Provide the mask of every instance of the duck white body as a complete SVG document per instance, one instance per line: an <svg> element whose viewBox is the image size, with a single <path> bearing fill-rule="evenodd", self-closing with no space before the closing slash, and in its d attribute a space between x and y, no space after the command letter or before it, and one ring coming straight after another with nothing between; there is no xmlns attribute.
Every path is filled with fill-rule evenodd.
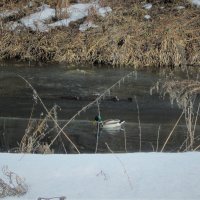
<svg viewBox="0 0 200 200"><path fill-rule="evenodd" d="M102 128L105 129L120 129L121 127L125 122L125 121L117 119L108 119L110 120L106 120L101 123L102 124Z"/></svg>

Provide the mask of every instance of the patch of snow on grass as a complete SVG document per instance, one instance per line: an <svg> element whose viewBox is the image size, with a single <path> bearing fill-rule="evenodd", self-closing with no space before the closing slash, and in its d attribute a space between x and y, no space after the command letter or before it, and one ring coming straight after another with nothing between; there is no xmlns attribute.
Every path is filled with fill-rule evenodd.
<svg viewBox="0 0 200 200"><path fill-rule="evenodd" d="M25 27L30 28L35 31L37 30L43 32L48 30L47 26L44 23L45 21L51 19L53 17L55 17L55 9L49 8L51 7L45 4L41 8L40 6L40 11L23 18L20 21Z"/></svg>
<svg viewBox="0 0 200 200"><path fill-rule="evenodd" d="M88 14L89 9L93 7L95 5L91 4L84 4L78 3L80 4L75 4L70 6L67 10L65 9L62 10L63 13L66 10L67 14L68 12L69 18L61 20L58 21L50 24L48 25L51 27L68 26L70 22L76 21L85 17L89 15Z"/></svg>
<svg viewBox="0 0 200 200"><path fill-rule="evenodd" d="M8 22L6 26L9 30L13 31L17 29L18 28L24 27L23 26L21 23L17 22Z"/></svg>
<svg viewBox="0 0 200 200"><path fill-rule="evenodd" d="M48 24L46 20L51 20L55 15L55 9L45 4L37 9L39 11L28 16L24 17L18 22L10 23L8 28L11 30L15 30L18 27L24 26L24 27L32 29L34 31L41 31L39 32L49 31L49 29L61 26L69 26L69 22L73 22L88 16L89 12L90 9L94 8L98 14L103 17L108 13L113 11L110 7L100 7L97 1L92 3L80 3L74 4L72 5L67 8L63 8L61 11L62 13L66 12L68 18L56 21L56 22ZM89 28L93 28L97 27L97 26L91 23L85 24L87 23L85 23L80 26L80 30L83 31L88 29ZM8 16L16 12L14 11L10 12L6 13L7 12L1 13L0 12L0 17L3 16Z"/></svg>
<svg viewBox="0 0 200 200"><path fill-rule="evenodd" d="M146 4L142 7L148 10L150 10L151 9L153 5L150 3Z"/></svg>
<svg viewBox="0 0 200 200"><path fill-rule="evenodd" d="M85 17L87 17L90 9L93 8L97 11L97 14L99 14L104 17L107 13L111 12L113 10L109 7L101 7L96 3L86 3L88 4L79 3L77 4L71 5L67 10L65 9L62 10L63 13L66 10L67 13L68 13L69 17L69 18L61 20L58 21L53 23L49 24L49 27L55 27L64 26L68 26L70 22L76 21ZM81 31L83 31L86 27L88 25L84 24L80 27ZM97 26L95 26L90 23L88 28L92 28L91 27L95 28Z"/></svg>
<svg viewBox="0 0 200 200"><path fill-rule="evenodd" d="M82 33L83 32L89 29L90 28L97 28L98 26L94 24L90 21L88 22L86 22L80 25L79 29Z"/></svg>
<svg viewBox="0 0 200 200"><path fill-rule="evenodd" d="M198 6L196 7L200 7L200 0L192 0L192 4Z"/></svg>
<svg viewBox="0 0 200 200"><path fill-rule="evenodd" d="M147 20L148 20L152 17L150 15L146 15L143 17Z"/></svg>
<svg viewBox="0 0 200 200"><path fill-rule="evenodd" d="M5 10L5 11L0 13L0 18L5 19L3 18L11 17L19 13L19 12L18 8L17 10Z"/></svg>
<svg viewBox="0 0 200 200"><path fill-rule="evenodd" d="M24 27L32 29L34 31L41 31L39 32L49 31L49 29L62 26L69 26L69 23L75 21L82 19L88 16L89 12L89 10L94 8L95 11L96 9L97 14L101 15L103 17L108 13L112 11L113 10L109 7L100 7L100 6L96 0L95 2L91 3L77 3L72 5L67 8L63 8L60 13L66 13L68 17L68 18L56 21L56 22L48 24L46 20L51 20L56 14L56 12L54 8L50 8L50 6L45 4L37 9L39 11L28 16L24 17L19 21L20 23L16 22L9 27L10 30L14 30L18 27L21 27L22 24ZM83 24L80 28L80 30L87 30L87 28L96 27L94 24L88 23L90 24ZM16 11L12 11L1 13L0 12L0 17L4 16L8 16L14 13L16 13Z"/></svg>
<svg viewBox="0 0 200 200"><path fill-rule="evenodd" d="M176 9L179 10L185 9L185 6L177 6Z"/></svg>
<svg viewBox="0 0 200 200"><path fill-rule="evenodd" d="M70 6L67 10L68 13L71 19L74 21L81 19L87 16L88 16L88 15L89 8L90 10L93 6L95 9L96 5L95 4L91 4L91 3L86 4L78 3L80 4L75 4Z"/></svg>
<svg viewBox="0 0 200 200"><path fill-rule="evenodd" d="M106 15L107 14L113 11L112 10L110 7L102 7L98 9L98 13L102 16L105 17Z"/></svg>

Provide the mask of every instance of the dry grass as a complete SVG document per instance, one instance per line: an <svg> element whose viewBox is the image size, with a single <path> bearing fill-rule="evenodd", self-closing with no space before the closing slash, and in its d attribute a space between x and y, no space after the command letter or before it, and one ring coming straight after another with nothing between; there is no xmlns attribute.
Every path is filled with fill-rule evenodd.
<svg viewBox="0 0 200 200"><path fill-rule="evenodd" d="M169 95L172 105L175 100L176 102L180 108L184 109L184 110L191 106L193 107L194 102L198 94L200 94L200 83L199 81L189 80L166 80L168 81L160 82L157 86L157 88L160 94L162 94L162 96Z"/></svg>
<svg viewBox="0 0 200 200"><path fill-rule="evenodd" d="M34 120L30 118L25 134L22 139L19 146L19 152L22 153L37 153L48 154L53 153L55 152L51 149L50 148L47 141L49 140L50 134L52 134L52 132L56 131L56 127L50 128L49 127L48 121L50 120L50 115L54 116L55 119L56 107L55 105L49 112L47 115L42 118L38 120Z"/></svg>
<svg viewBox="0 0 200 200"><path fill-rule="evenodd" d="M39 141L39 146L43 148L42 149L46 151L47 150L51 152L51 150L50 148L54 142L55 142L59 135L59 139L61 140L60 134L62 133L62 134L72 146L77 153L81 153L80 152L76 146L65 132L64 129L67 124L69 124L69 121L72 121L74 117L66 123L66 125L61 128L58 122L57 118L57 114L56 110L57 106L55 106L49 111L48 109L41 98L40 97L37 92L31 84L23 77L19 75L17 76L22 79L29 87L32 90L33 94L33 99L36 104L39 102L45 111L47 115L46 116L38 125L34 127L33 131L28 129L29 127L33 128L29 124L24 137L25 139L24 141L23 138L21 144L25 143L25 145L24 146L29 148L29 144L30 144L32 150L36 150L32 148L33 145L32 144L36 144L37 145ZM51 119L54 124L54 129L59 133L56 133L56 137L51 141L41 146L40 144L41 139L43 139L46 134L45 131L47 130L46 125L48 119ZM25 142L30 138L31 138L31 142ZM34 142L34 143L32 141L33 138ZM64 144L63 147L65 150ZM31 132L31 134L28 133Z"/></svg>
<svg viewBox="0 0 200 200"><path fill-rule="evenodd" d="M200 10L187 4L187 9L179 10L173 9L177 3L167 5L165 10L161 10L160 7L155 5L153 9L149 11L143 9L141 3L131 3L137 1L120 1L117 3L111 0L107 2L113 9L113 12L104 18L99 17L91 10L88 20L92 19L99 27L82 33L78 30L79 25L78 22L72 23L69 28L58 28L48 33L40 33L27 30L22 32L13 32L2 30L2 36L0 39L1 48L0 49L0 59L7 59L16 58L22 60L41 61L46 62L51 61L73 63L85 63L83 62L110 64L114 66L133 66L137 67L152 66L171 66L200 65L200 56L198 52L200 51L200 30L199 32L200 24L199 18ZM151 14L152 20L144 20L144 14Z"/></svg>
<svg viewBox="0 0 200 200"><path fill-rule="evenodd" d="M200 104L199 100L200 88L200 83L199 81L189 80L165 80L167 81L162 81L157 83L155 87L160 94L164 97L168 95L172 104L176 102L178 106L182 109L182 113L178 120L173 129L170 133L162 149L163 152L163 150L171 136L174 132L174 130L182 117L183 115L185 118L185 122L187 130L187 137L186 139L181 146L179 150L182 151L195 150L197 145L198 140L196 140L196 138L195 134L199 113Z"/></svg>
<svg viewBox="0 0 200 200"><path fill-rule="evenodd" d="M2 170L4 176L6 180L0 178L0 198L3 198L13 196L18 196L18 197L23 195L27 193L28 189L28 187L23 179L13 172L12 172L7 168L9 167L4 167Z"/></svg>

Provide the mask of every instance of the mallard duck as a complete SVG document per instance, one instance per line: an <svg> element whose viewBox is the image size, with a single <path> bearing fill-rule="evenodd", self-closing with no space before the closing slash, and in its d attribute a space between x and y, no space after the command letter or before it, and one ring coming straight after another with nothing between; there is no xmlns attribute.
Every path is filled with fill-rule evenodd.
<svg viewBox="0 0 200 200"><path fill-rule="evenodd" d="M97 121L102 129L120 129L121 127L125 122L124 120L114 119L110 119L103 121L102 120L100 116L96 116L95 119L95 121Z"/></svg>

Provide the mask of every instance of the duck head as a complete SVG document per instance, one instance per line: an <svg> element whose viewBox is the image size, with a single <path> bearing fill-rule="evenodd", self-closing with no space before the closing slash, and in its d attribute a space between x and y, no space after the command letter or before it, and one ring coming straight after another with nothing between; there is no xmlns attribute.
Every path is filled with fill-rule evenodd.
<svg viewBox="0 0 200 200"><path fill-rule="evenodd" d="M95 121L98 122L102 122L102 119L100 115L96 116L95 117Z"/></svg>

